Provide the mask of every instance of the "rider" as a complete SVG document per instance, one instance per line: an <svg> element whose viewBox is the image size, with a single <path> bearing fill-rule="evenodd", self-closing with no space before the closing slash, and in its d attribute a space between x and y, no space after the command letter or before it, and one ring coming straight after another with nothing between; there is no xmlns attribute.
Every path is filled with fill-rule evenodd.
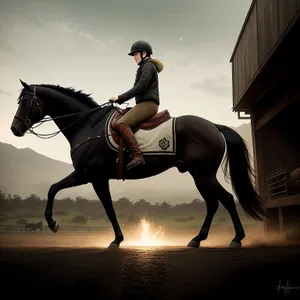
<svg viewBox="0 0 300 300"><path fill-rule="evenodd" d="M128 55L133 56L135 61L139 67L137 70L134 86L129 90L117 97L111 97L110 100L121 104L135 96L136 105L131 109L117 121L116 126L123 138L133 157L132 161L127 166L127 170L145 163L144 157L143 157L131 128L135 127L158 112L158 107L160 103L159 92L159 86L158 73L163 70L163 63L157 59L151 57L153 51L151 46L147 41L139 40L132 44L131 49Z"/></svg>

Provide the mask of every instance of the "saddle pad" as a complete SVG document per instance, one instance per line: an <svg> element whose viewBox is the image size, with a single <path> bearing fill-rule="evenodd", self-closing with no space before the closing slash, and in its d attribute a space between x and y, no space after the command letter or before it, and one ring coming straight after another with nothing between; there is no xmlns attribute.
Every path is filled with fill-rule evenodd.
<svg viewBox="0 0 300 300"><path fill-rule="evenodd" d="M155 128L148 130L138 129L134 134L141 151L145 155L176 155L176 140L175 127L176 119L177 118L173 117ZM119 151L119 145L113 140L112 134L116 134L115 132L111 132L111 128L110 124L116 112L113 112L108 118L105 126L106 136L106 140L110 148L115 151Z"/></svg>

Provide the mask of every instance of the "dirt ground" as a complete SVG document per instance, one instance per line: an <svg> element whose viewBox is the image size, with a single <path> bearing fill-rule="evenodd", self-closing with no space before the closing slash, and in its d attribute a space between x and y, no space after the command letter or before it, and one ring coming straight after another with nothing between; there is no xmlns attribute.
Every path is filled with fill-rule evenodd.
<svg viewBox="0 0 300 300"><path fill-rule="evenodd" d="M155 247L134 246L134 240L123 244L119 250L109 250L107 247L114 234L88 233L48 232L16 233L0 233L0 246L1 292L11 298L17 296L32 299L64 298L71 299L89 299L118 300L156 300L165 299L184 300L225 298L238 299L300 299L300 245L296 243L286 243L277 236L264 237L260 229L249 230L242 249L227 249L228 245L233 236L233 231L216 229L211 232L207 241L203 242L202 247L195 249L187 248L186 244L197 232L170 233L164 236L162 245Z"/></svg>

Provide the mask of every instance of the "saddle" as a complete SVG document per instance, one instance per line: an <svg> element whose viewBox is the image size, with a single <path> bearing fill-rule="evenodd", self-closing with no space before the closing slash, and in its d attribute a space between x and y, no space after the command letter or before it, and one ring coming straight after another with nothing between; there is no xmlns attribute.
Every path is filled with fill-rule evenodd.
<svg viewBox="0 0 300 300"><path fill-rule="evenodd" d="M110 123L110 130L113 135L112 136L115 143L119 145L119 149L117 161L117 179L121 179L125 180L123 175L124 167L124 151L126 146L122 137L116 128L116 122L132 108L126 108L124 109L118 109L114 115ZM151 130L157 127L172 118L168 110L167 109L159 112L145 120L141 123L132 129L134 133L141 129L144 130Z"/></svg>
<svg viewBox="0 0 300 300"><path fill-rule="evenodd" d="M157 113L149 118L145 120L136 127L131 129L134 133L138 131L139 129L148 130L154 129L171 118L170 114L168 110L164 110ZM130 108L126 108L124 109L118 109L114 115L114 116L110 124L110 129L113 134L113 138L115 142L120 146L121 136L116 128L116 122L124 115L130 110Z"/></svg>

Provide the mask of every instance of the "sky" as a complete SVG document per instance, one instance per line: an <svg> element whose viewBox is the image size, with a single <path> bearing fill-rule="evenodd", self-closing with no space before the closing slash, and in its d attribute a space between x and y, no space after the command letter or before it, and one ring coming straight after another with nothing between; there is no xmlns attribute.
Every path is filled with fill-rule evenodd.
<svg viewBox="0 0 300 300"><path fill-rule="evenodd" d="M139 0L68 0L41 1L37 0L1 0L0 5L0 142L8 143L20 148L30 147L37 152L58 160L71 162L68 142L61 134L49 140L43 140L31 135L20 138L14 137L10 130L10 126L17 107L16 101L21 88L20 79L30 84L48 83L74 87L88 93L92 93L94 100L100 104L106 102L110 97L119 95L132 87L137 67L132 57L127 55L133 42L140 39L147 40L153 46L154 56L163 62L164 70L159 74L161 103L160 110L168 109L172 116L191 114L197 115L215 122L231 126L238 126L248 121L238 120L237 114L232 112L232 86L230 57L252 0L153 0L149 1ZM36 131L42 133L54 132L58 128L52 123L39 127ZM129 105L134 106L133 98Z"/></svg>

